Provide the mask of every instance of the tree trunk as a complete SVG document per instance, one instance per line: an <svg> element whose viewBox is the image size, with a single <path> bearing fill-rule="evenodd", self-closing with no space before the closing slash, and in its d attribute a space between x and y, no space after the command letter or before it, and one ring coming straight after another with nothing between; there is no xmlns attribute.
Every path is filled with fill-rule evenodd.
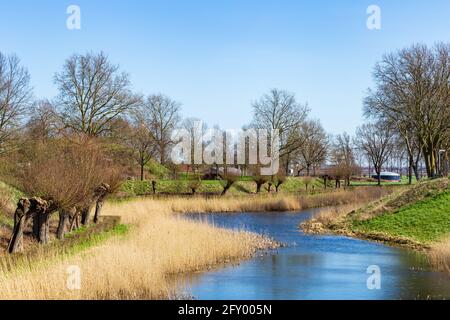
<svg viewBox="0 0 450 320"><path fill-rule="evenodd" d="M336 189L340 189L341 187L341 178L342 177L339 176L335 177L335 187Z"/></svg>
<svg viewBox="0 0 450 320"><path fill-rule="evenodd" d="M227 186L226 185L223 189L222 194L221 192L221 196L224 196L227 192L229 187Z"/></svg>
<svg viewBox="0 0 450 320"><path fill-rule="evenodd" d="M256 193L260 193L262 184L258 182L256 182L257 186L256 191Z"/></svg>
<svg viewBox="0 0 450 320"><path fill-rule="evenodd" d="M279 191L280 186L284 183L283 182L279 182L275 184L275 189L277 194Z"/></svg>
<svg viewBox="0 0 450 320"><path fill-rule="evenodd" d="M39 220L40 226L39 239L39 243L44 244L48 244L50 241L49 227L50 213L48 212L42 212L38 214L41 215L40 222Z"/></svg>
<svg viewBox="0 0 450 320"><path fill-rule="evenodd" d="M449 175L449 155L448 151L446 151L444 157L444 168L443 166L444 172L444 177L446 177L446 179Z"/></svg>
<svg viewBox="0 0 450 320"><path fill-rule="evenodd" d="M290 160L289 157L290 159L289 155L286 156L285 165L285 172L286 176L289 176L289 164Z"/></svg>
<svg viewBox="0 0 450 320"><path fill-rule="evenodd" d="M153 194L156 194L156 181L153 180L152 183L152 188Z"/></svg>
<svg viewBox="0 0 450 320"><path fill-rule="evenodd" d="M57 232L57 238L61 240L62 239L63 239L67 231L67 227L69 220L69 213L63 210L62 209L59 213L59 222Z"/></svg>
<svg viewBox="0 0 450 320"><path fill-rule="evenodd" d="M232 185L234 183L227 182L227 183L223 189L223 190L221 194L221 196L224 196Z"/></svg>
<svg viewBox="0 0 450 320"><path fill-rule="evenodd" d="M96 205L94 217L94 223L97 224L99 220L101 213L101 212L103 205L103 197L102 197L97 200Z"/></svg>
<svg viewBox="0 0 450 320"><path fill-rule="evenodd" d="M89 225L90 221L90 219L91 207L84 207L81 211L81 224L85 226Z"/></svg>
<svg viewBox="0 0 450 320"><path fill-rule="evenodd" d="M144 181L144 166L142 163L140 166L140 181Z"/></svg>
<svg viewBox="0 0 450 320"><path fill-rule="evenodd" d="M160 145L160 164L164 165L165 163L165 149L166 149L164 145Z"/></svg>
<svg viewBox="0 0 450 320"><path fill-rule="evenodd" d="M421 179L419 171L419 167L418 163L414 165L413 168L414 174L416 178L417 182L418 181Z"/></svg>
<svg viewBox="0 0 450 320"><path fill-rule="evenodd" d="M40 229L40 224L41 217L39 213L38 212L34 214L32 218L32 232L33 238L39 241Z"/></svg>
<svg viewBox="0 0 450 320"><path fill-rule="evenodd" d="M21 217L17 219L13 232L12 236L8 245L8 252L11 253L21 252L23 249L23 233L24 227L26 223L25 223L27 219L25 215L22 215Z"/></svg>
<svg viewBox="0 0 450 320"><path fill-rule="evenodd" d="M424 156L426 169L428 178L432 178L435 177L436 173L436 160L434 148L428 146L423 148L423 154Z"/></svg>
<svg viewBox="0 0 450 320"><path fill-rule="evenodd" d="M37 211L33 216L33 226L32 228L33 232L33 236L39 243L44 244L48 244L50 239L49 238L49 221L51 213L47 211Z"/></svg>
<svg viewBox="0 0 450 320"><path fill-rule="evenodd" d="M76 227L77 220L79 215L79 211L77 210L74 214L74 215L70 217L70 221L69 232L73 231Z"/></svg>
<svg viewBox="0 0 450 320"><path fill-rule="evenodd" d="M413 167L413 158L411 155L409 158L408 178L408 184L411 185L412 183Z"/></svg>

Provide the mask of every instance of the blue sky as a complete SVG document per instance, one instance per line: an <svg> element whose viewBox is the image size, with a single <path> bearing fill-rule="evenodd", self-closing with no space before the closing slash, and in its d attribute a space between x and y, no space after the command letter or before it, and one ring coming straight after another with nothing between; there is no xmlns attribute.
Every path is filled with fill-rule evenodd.
<svg viewBox="0 0 450 320"><path fill-rule="evenodd" d="M272 88L284 89L295 93L298 100L310 104L312 118L319 118L330 133L352 132L362 122L361 105L366 89L372 85L371 70L384 53L404 47L416 42L431 44L437 41L450 41L450 1L446 0L369 0L290 1L284 0L204 0L200 1L162 0L70 0L18 0L12 1L0 0L0 50L4 53L16 53L31 73L35 96L39 98L51 98L57 93L53 84L53 75L61 69L65 59L73 53L104 50L112 61L130 74L134 90L146 94L162 92L181 102L184 116L200 117L211 125L217 124L224 128L239 128L251 120L251 102ZM381 8L382 29L378 31L368 30L366 8L373 3ZM73 3L81 8L81 30L67 30L66 25L66 9Z"/></svg>

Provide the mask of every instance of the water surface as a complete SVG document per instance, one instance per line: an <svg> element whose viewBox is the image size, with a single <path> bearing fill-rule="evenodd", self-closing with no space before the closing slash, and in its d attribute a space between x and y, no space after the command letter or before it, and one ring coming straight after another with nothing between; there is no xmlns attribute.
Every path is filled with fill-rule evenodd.
<svg viewBox="0 0 450 320"><path fill-rule="evenodd" d="M189 215L193 219L205 220L215 225L227 228L252 231L270 236L288 246L242 262L238 265L227 265L212 271L192 276L188 279L188 293L197 299L306 299L450 299L450 277L445 274L428 271L423 255L408 250L389 247L382 244L333 235L318 236L305 234L298 229L299 224L318 212L317 209L296 213L254 213ZM367 267L377 265L381 271L381 289L369 290L367 284Z"/></svg>

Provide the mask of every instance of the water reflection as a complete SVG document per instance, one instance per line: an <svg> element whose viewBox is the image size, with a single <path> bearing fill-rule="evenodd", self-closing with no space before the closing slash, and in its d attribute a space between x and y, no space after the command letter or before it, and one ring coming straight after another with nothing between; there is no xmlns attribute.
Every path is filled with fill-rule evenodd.
<svg viewBox="0 0 450 320"><path fill-rule="evenodd" d="M189 293L196 299L373 299L425 299L430 298L441 299L450 297L450 279L447 275L428 271L421 255L407 250L389 247L376 243L336 236L313 236L304 234L296 228L301 222L317 212L316 209L297 214L287 213L259 213L193 215L189 218L206 220L218 226L235 229L244 229L266 234L289 246L236 265L228 265L213 271L189 276L186 280ZM367 279L370 275L365 272L370 265L378 265L381 269L381 290L371 290L367 289Z"/></svg>

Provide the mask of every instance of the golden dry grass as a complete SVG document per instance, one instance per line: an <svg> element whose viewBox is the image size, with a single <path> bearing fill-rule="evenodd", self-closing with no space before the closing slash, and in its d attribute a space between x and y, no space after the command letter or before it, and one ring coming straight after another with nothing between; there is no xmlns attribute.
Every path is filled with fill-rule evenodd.
<svg viewBox="0 0 450 320"><path fill-rule="evenodd" d="M354 203L346 204L338 206L334 206L323 209L318 213L311 219L302 223L300 227L304 232L314 234L321 234L329 232L328 228L329 224L334 222L354 211L359 209L365 205L365 202L356 202Z"/></svg>
<svg viewBox="0 0 450 320"><path fill-rule="evenodd" d="M304 195L300 196L292 195L287 195L267 194L248 197L216 197L206 198L202 197L191 198L171 198L156 200L160 203L165 203L169 205L172 211L182 213L193 213L216 212L228 213L239 212L259 212L282 211L299 211L315 207L338 206L346 204L359 203L366 203L378 199L393 191L388 188L378 188L369 187L365 188L359 188L352 190L342 190L312 195Z"/></svg>
<svg viewBox="0 0 450 320"><path fill-rule="evenodd" d="M205 223L199 223L183 219L174 214L167 203L151 200L137 200L135 201L105 205L105 215L121 215L122 222L132 226L129 234L124 238L111 238L104 243L74 256L61 256L50 261L45 260L35 264L26 264L9 272L0 271L0 299L151 299L172 297L177 294L170 278L174 274L202 270L212 265L234 259L248 257L258 249L266 248L274 245L271 241L261 236L246 232L236 232L216 228ZM81 273L81 290L67 290L67 268L73 265L79 266Z"/></svg>
<svg viewBox="0 0 450 320"><path fill-rule="evenodd" d="M365 205L365 203L361 202L363 203L359 203L347 204L335 207L330 207L320 211L317 215L314 216L314 219L324 224L327 224L346 215L351 212L359 209Z"/></svg>
<svg viewBox="0 0 450 320"><path fill-rule="evenodd" d="M439 271L450 273L450 237L444 241L434 244L428 252L429 261L433 268Z"/></svg>

